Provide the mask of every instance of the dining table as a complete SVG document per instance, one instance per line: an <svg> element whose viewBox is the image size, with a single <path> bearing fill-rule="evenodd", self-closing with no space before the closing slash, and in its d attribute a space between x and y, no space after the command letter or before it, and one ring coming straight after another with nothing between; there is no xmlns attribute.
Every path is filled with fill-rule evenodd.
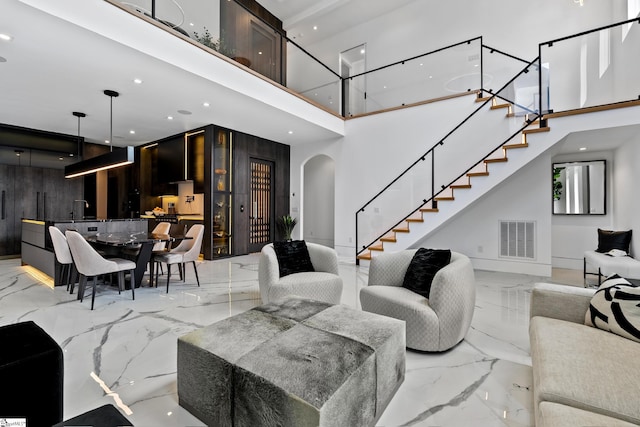
<svg viewBox="0 0 640 427"><path fill-rule="evenodd" d="M86 240L99 251L107 257L112 256L130 259L136 263L136 267L134 271L134 283L136 288L140 287L143 281L144 275L151 260L154 244L166 241L168 249L176 242L187 239L193 238L185 235L175 235L146 232L129 233L123 232L115 232L113 233L98 233L84 236ZM153 286L153 264L151 264L149 285Z"/></svg>

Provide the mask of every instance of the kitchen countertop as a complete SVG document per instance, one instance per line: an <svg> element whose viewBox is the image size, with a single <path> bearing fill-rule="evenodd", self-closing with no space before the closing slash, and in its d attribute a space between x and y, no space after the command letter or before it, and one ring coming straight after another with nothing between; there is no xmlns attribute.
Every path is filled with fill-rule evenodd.
<svg viewBox="0 0 640 427"><path fill-rule="evenodd" d="M65 219L48 218L44 220L40 220L25 218L22 219L23 222L28 222L44 224L45 223L80 223L103 222L130 221L139 221L147 219L142 217L140 218L121 218L99 219L77 219L63 218Z"/></svg>

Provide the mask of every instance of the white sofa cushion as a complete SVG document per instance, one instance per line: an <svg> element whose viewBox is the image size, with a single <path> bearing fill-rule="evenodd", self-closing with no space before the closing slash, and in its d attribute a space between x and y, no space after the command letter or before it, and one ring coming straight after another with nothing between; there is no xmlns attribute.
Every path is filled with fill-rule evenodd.
<svg viewBox="0 0 640 427"><path fill-rule="evenodd" d="M551 402L541 402L540 407L540 419L536 427L576 427L595 426L618 427L632 427L637 425L622 420L587 411L564 405L558 404Z"/></svg>
<svg viewBox="0 0 640 427"><path fill-rule="evenodd" d="M535 316L531 319L530 328L531 352L533 368L534 392L534 403L536 410L536 420L540 419L541 403L547 401L565 405L638 424L640 424L640 406L635 392L640 384L640 360L638 356L639 344L619 336L580 324L544 317Z"/></svg>

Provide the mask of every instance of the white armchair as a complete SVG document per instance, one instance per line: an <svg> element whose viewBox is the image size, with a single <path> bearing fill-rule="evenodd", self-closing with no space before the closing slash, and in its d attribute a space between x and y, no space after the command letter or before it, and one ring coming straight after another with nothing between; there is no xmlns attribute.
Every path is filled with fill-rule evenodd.
<svg viewBox="0 0 640 427"><path fill-rule="evenodd" d="M384 254L374 257L370 263L368 285L360 290L360 301L363 310L406 321L406 344L408 348L424 351L444 351L458 344L465 336L471 323L475 305L475 280L474 273L469 257L452 251L450 263L438 271L434 277L428 299L403 287L404 276L416 250L406 250L401 252Z"/></svg>
<svg viewBox="0 0 640 427"><path fill-rule="evenodd" d="M339 275L337 255L334 249L321 245L307 242L306 246L315 272L303 272L291 274L280 278L278 260L272 244L264 246L261 252L259 264L259 285L262 302L266 304L271 301L289 295L296 295L301 297L333 304L339 304L341 299L343 283Z"/></svg>

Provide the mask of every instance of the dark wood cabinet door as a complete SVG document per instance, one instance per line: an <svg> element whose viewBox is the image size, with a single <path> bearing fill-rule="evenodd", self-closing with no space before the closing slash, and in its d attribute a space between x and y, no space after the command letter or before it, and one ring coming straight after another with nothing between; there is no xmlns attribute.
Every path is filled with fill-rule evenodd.
<svg viewBox="0 0 640 427"><path fill-rule="evenodd" d="M11 255L15 254L15 240L16 236L14 226L14 198L15 166L7 165L0 165L0 256L5 255Z"/></svg>

